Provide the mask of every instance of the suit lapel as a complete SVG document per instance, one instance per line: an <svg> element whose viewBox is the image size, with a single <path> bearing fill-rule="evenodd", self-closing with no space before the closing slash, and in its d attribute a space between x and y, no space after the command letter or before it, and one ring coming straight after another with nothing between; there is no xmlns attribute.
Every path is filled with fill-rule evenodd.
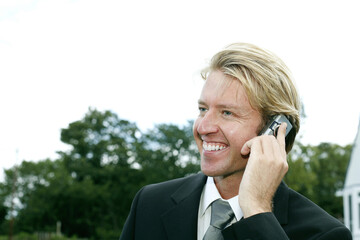
<svg viewBox="0 0 360 240"><path fill-rule="evenodd" d="M162 216L162 220L167 234L169 239L174 240L179 239L180 240L186 239L188 240L197 238L197 230L198 210L200 198L204 185L206 181L206 176L202 174L198 174L193 177L187 179L187 180L171 197L175 204L173 208L166 212Z"/></svg>

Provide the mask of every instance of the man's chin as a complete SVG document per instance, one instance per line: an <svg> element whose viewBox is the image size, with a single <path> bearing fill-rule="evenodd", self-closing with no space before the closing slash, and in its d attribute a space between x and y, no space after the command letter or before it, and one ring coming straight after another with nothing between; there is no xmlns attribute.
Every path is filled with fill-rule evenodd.
<svg viewBox="0 0 360 240"><path fill-rule="evenodd" d="M213 169L205 168L201 167L201 170L204 175L211 177L215 177L219 176L219 171L215 169Z"/></svg>
<svg viewBox="0 0 360 240"><path fill-rule="evenodd" d="M224 178L237 176L241 177L244 172L245 168L243 169L239 169L231 171L220 171L217 169L205 169L201 168L202 173L207 176L210 177L219 178Z"/></svg>

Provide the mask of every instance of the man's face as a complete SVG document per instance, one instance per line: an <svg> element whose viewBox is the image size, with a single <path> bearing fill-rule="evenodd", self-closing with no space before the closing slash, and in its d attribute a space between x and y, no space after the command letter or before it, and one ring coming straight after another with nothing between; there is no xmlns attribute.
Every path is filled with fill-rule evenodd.
<svg viewBox="0 0 360 240"><path fill-rule="evenodd" d="M210 73L203 87L199 101L199 115L194 124L193 132L201 157L201 166L202 172L206 175L215 177L220 175L225 177L244 170L248 160L242 156L240 152L245 142L256 136L259 127L261 123L261 117L260 113L252 108L249 103L245 90L239 81L228 76L219 71L215 71Z"/></svg>

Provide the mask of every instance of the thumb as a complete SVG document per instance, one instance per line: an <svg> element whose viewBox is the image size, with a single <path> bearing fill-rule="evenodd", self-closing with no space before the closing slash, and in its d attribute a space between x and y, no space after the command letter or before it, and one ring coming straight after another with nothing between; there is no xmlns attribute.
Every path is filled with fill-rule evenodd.
<svg viewBox="0 0 360 240"><path fill-rule="evenodd" d="M253 139L250 140L246 142L245 143L242 148L241 150L241 154L245 156L249 155L251 150L251 147L253 143Z"/></svg>

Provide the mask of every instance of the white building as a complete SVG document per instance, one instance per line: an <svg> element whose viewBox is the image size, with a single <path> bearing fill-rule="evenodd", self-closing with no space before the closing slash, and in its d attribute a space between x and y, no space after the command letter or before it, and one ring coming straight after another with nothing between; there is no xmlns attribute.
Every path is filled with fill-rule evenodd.
<svg viewBox="0 0 360 240"><path fill-rule="evenodd" d="M360 240L360 121L359 124L358 131L354 143L349 164L348 167L343 191L342 191L344 207L344 222L347 227L351 230L353 236L353 240Z"/></svg>

